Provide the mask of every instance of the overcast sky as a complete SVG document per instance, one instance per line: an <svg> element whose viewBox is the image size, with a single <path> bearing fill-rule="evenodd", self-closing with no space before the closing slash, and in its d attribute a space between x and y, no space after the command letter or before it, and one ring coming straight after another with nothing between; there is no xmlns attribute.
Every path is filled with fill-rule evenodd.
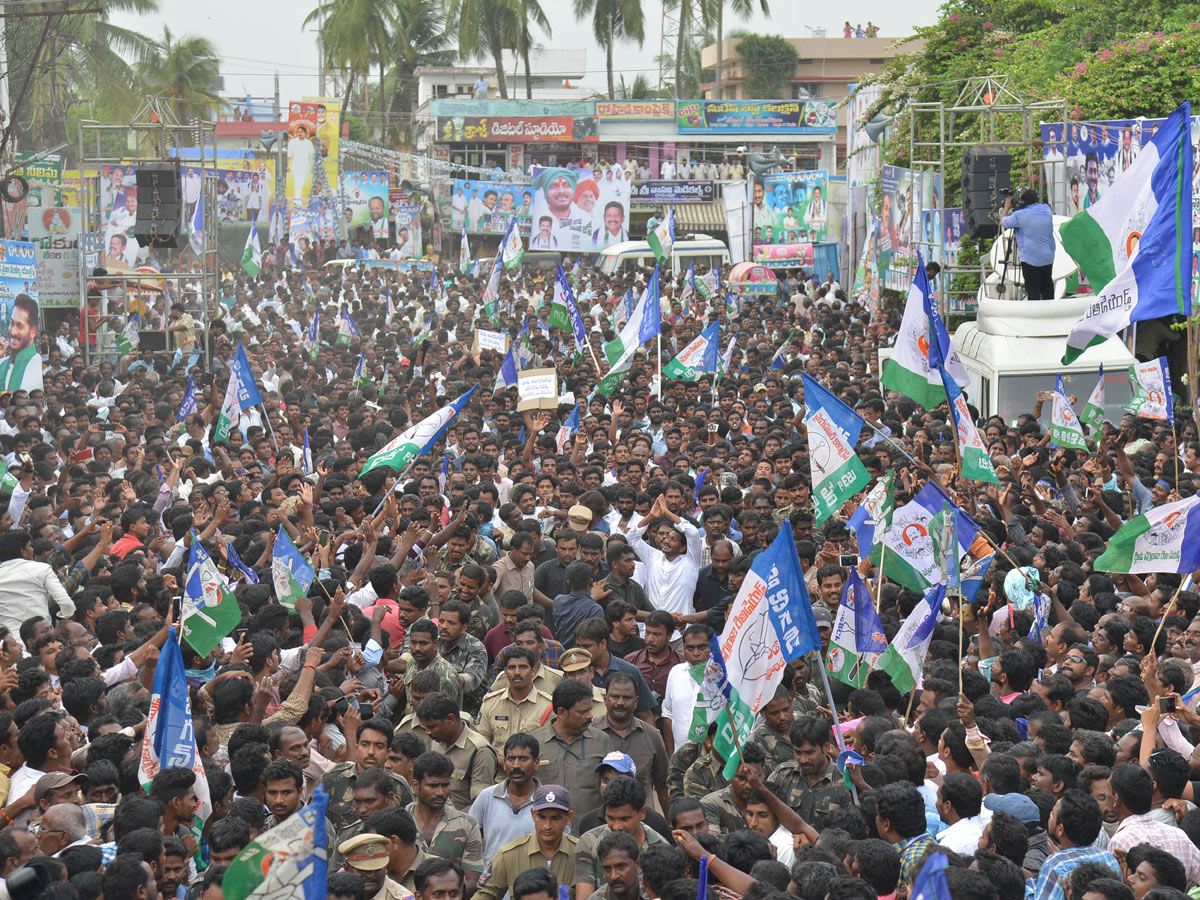
<svg viewBox="0 0 1200 900"><path fill-rule="evenodd" d="M165 23L176 36L199 34L212 40L221 56L226 95L273 96L275 72L279 72L281 100L317 93L317 54L314 34L300 26L314 4L313 0L207 0L160 0L161 14L151 16L113 15L114 23L160 36ZM826 27L829 37L839 33L846 14L854 23L872 21L881 28L881 36L901 36L911 33L913 26L932 23L941 0L916 0L902 5L891 0L860 0L839 11L842 18L810 23L815 27ZM604 52L596 47L587 24L575 22L569 0L542 0L553 30L553 38L541 40L547 46L564 49L586 48L586 84L602 91L605 87ZM661 5L653 0L647 4L647 40L640 50L635 44L620 44L614 53L616 72L630 82L640 71L655 79L658 71L652 62L659 49L661 30ZM742 27L763 33L779 33L792 38L808 34L790 11L799 5L799 0L773 0L774 16L759 16L742 23L727 21L726 28Z"/></svg>

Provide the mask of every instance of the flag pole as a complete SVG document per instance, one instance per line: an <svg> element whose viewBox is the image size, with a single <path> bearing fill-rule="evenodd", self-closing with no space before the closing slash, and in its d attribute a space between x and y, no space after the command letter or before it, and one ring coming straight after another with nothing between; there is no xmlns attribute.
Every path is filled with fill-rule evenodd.
<svg viewBox="0 0 1200 900"><path fill-rule="evenodd" d="M1148 651L1156 644L1164 626L1165 620L1171 614L1174 607L1187 579L1181 578L1180 584L1174 593L1159 622L1153 638L1151 642L1151 646Z"/></svg>
<svg viewBox="0 0 1200 900"><path fill-rule="evenodd" d="M817 649L818 667L821 673L824 690L828 701L833 724L832 728L837 746L840 754L847 749L839 726L836 704L832 694L831 687L822 651ZM851 780L850 785L853 801L856 806L860 803L856 786Z"/></svg>
<svg viewBox="0 0 1200 900"><path fill-rule="evenodd" d="M878 614L881 610L881 594L884 577L884 561L887 547L886 540L881 540L881 552L880 561L877 574L875 596L875 609Z"/></svg>
<svg viewBox="0 0 1200 900"><path fill-rule="evenodd" d="M264 421L272 439L277 457L279 453L279 446L274 432L270 422L270 418L264 402L259 404L263 414Z"/></svg>

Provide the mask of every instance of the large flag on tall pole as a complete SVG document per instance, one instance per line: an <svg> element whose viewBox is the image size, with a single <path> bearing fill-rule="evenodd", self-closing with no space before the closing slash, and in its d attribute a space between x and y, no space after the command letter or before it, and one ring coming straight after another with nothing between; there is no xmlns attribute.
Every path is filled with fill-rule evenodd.
<svg viewBox="0 0 1200 900"><path fill-rule="evenodd" d="M148 718L142 742L139 765L139 782L146 791L156 775L164 768L181 768L193 770L196 777L194 788L198 800L191 828L198 842L205 821L212 812L212 807L206 774L196 741L185 668L175 629L171 627L156 664Z"/></svg>
<svg viewBox="0 0 1200 900"><path fill-rule="evenodd" d="M900 328L895 341L892 357L886 363L881 380L883 386L909 397L927 409L933 409L947 401L945 388L936 365L936 357L943 358L946 369L960 387L967 387L969 380L964 364L950 343L949 337L931 302L931 292L923 260L918 253L916 272L909 290Z"/></svg>
<svg viewBox="0 0 1200 900"><path fill-rule="evenodd" d="M245 411L263 402L255 381L251 367L243 346L239 344L236 351L234 362L230 369L230 376L227 389L218 418L214 438L218 441L228 440L231 428Z"/></svg>
<svg viewBox="0 0 1200 900"><path fill-rule="evenodd" d="M715 373L718 365L719 322L714 322L706 328L684 348L679 353L664 369L664 377L692 382L696 382L702 373Z"/></svg>
<svg viewBox="0 0 1200 900"><path fill-rule="evenodd" d="M206 658L219 643L237 627L241 619L241 610L233 593L193 530L188 569L182 605L180 622L183 638L198 655Z"/></svg>
<svg viewBox="0 0 1200 900"><path fill-rule="evenodd" d="M205 204L202 190L200 196L196 204L193 217L190 224L189 243L194 253L199 257L203 252L204 238L203 234L205 215Z"/></svg>
<svg viewBox="0 0 1200 900"><path fill-rule="evenodd" d="M848 500L869 484L870 477L855 450L865 421L831 392L808 374L803 372L805 414L812 479L812 496L814 508L814 522L818 526L832 515Z"/></svg>
<svg viewBox="0 0 1200 900"><path fill-rule="evenodd" d="M467 230L464 222L461 236L460 247L459 270L464 273L471 268L471 258Z"/></svg>
<svg viewBox="0 0 1200 900"><path fill-rule="evenodd" d="M1193 156L1190 126L1190 102L1185 101L1170 115L1132 163L1099 200L1060 227L1062 247L1076 261L1096 292L1094 301L1068 335L1062 362L1067 365L1089 347L1103 342L1134 322L1176 314L1190 315L1192 274Z"/></svg>
<svg viewBox="0 0 1200 900"><path fill-rule="evenodd" d="M1105 552L1097 558L1094 567L1097 571L1123 573L1167 572L1190 573L1200 569L1200 494L1189 498L1153 508L1146 514L1136 516L1118 530L1109 540Z"/></svg>
<svg viewBox="0 0 1200 900"><path fill-rule="evenodd" d="M937 582L940 576L930 531L934 517L941 513L946 504L946 497L933 482L928 482L913 500L894 511L892 522L882 540L877 542L870 555L871 562L878 566L882 558L883 574L905 587L920 592ZM952 507L957 519L957 534L960 559L968 553L978 533L978 527L958 507ZM881 552L884 545L888 548L886 553Z"/></svg>
<svg viewBox="0 0 1200 900"><path fill-rule="evenodd" d="M384 466L401 473L413 459L428 452L444 434L454 419L469 400L477 385L452 402L442 407L432 414L399 434L368 459L359 477L377 468Z"/></svg>
<svg viewBox="0 0 1200 900"><path fill-rule="evenodd" d="M576 350L581 352L588 349L587 331L570 285L560 263L557 269L555 277L553 306L562 306L566 311L567 322L573 335Z"/></svg>
<svg viewBox="0 0 1200 900"><path fill-rule="evenodd" d="M505 268L514 269L519 266L525 253L524 244L517 225L518 216L513 216L510 221L501 244L499 258Z"/></svg>
<svg viewBox="0 0 1200 900"><path fill-rule="evenodd" d="M600 382L599 391L606 396L611 396L629 368L638 349L643 343L656 337L661 332L661 318L659 302L659 270L656 266L648 283L636 305L633 314L614 340L605 344L604 351L611 370Z"/></svg>
<svg viewBox="0 0 1200 900"><path fill-rule="evenodd" d="M328 873L327 821L328 793L318 784L310 803L251 841L232 861L223 879L223 893L226 900L246 900L250 898L294 898L298 900L320 900L326 896Z"/></svg>

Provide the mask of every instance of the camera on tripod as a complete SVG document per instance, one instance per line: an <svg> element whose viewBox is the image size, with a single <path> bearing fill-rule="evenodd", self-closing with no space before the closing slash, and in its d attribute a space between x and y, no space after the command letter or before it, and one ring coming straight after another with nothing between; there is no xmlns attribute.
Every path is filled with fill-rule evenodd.
<svg viewBox="0 0 1200 900"><path fill-rule="evenodd" d="M1037 192L1027 186L1018 186L1007 189L998 192L998 205L997 214L1002 212L1006 201L1011 201L1010 211L1016 211L1039 202Z"/></svg>

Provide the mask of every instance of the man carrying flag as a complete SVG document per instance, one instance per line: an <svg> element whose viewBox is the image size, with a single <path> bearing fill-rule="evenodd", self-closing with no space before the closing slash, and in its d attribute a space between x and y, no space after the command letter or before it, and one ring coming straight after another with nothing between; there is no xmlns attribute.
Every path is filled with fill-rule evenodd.
<svg viewBox="0 0 1200 900"><path fill-rule="evenodd" d="M184 422L188 416L196 412L197 406L195 391L194 375L189 375L188 383L180 403L176 418L177 422Z"/></svg>
<svg viewBox="0 0 1200 900"><path fill-rule="evenodd" d="M251 367L243 346L239 343L231 370L227 389L217 421L215 436L216 441L228 441L233 424L239 421L242 415L255 406L262 404L262 398L258 390Z"/></svg>
<svg viewBox="0 0 1200 900"><path fill-rule="evenodd" d="M1193 167L1189 102L1185 101L1169 116L1132 163L1100 199L1059 228L1064 249L1077 262L1095 291L1095 299L1068 336L1062 364L1069 364L1089 347L1098 345L1134 322L1178 314L1186 317L1191 313L1193 193L1191 187Z"/></svg>
<svg viewBox="0 0 1200 900"><path fill-rule="evenodd" d="M568 323L574 338L576 352L582 352L588 349L587 331L570 285L560 263L557 269L555 277L553 305L565 308Z"/></svg>
<svg viewBox="0 0 1200 900"><path fill-rule="evenodd" d="M337 338L337 343L343 345L348 345L352 338L361 338L361 332L351 316L348 308L343 305Z"/></svg>
<svg viewBox="0 0 1200 900"><path fill-rule="evenodd" d="M471 266L471 258L469 246L467 229L464 223L461 235L460 245L459 268L460 272L466 273Z"/></svg>
<svg viewBox="0 0 1200 900"><path fill-rule="evenodd" d="M557 452L561 455L567 442L573 435L579 431L580 423L580 405L576 404L567 420L560 427L556 435L556 440Z"/></svg>
<svg viewBox="0 0 1200 900"><path fill-rule="evenodd" d="M611 396L629 368L636 353L641 344L659 335L661 330L661 321L659 301L659 270L656 266L648 283L639 300L630 319L620 331L616 339L606 344L604 348L605 355L610 367L609 373L601 380L598 391L605 396Z"/></svg>
<svg viewBox="0 0 1200 900"><path fill-rule="evenodd" d="M304 344L309 354L310 361L315 363L320 350L320 339L319 335L320 321L320 306L313 308L312 316L305 337Z"/></svg>
<svg viewBox="0 0 1200 900"><path fill-rule="evenodd" d="M697 293L696 281L694 270L694 263L689 263L689 267L684 277L682 289L676 300L681 304L684 316L692 316L692 302Z"/></svg>
<svg viewBox="0 0 1200 900"><path fill-rule="evenodd" d="M404 471L413 459L429 451L444 434L457 415L469 400L477 386L473 386L453 402L442 407L430 416L413 425L395 437L368 459L359 477L363 477L376 468L386 467L398 473Z"/></svg>
<svg viewBox="0 0 1200 900"><path fill-rule="evenodd" d="M319 784L314 792L312 802L251 841L234 859L224 876L222 887L225 900L244 900L251 897L273 898L292 897L302 900L324 897L328 886L328 862L330 850L326 825L329 795Z"/></svg>

